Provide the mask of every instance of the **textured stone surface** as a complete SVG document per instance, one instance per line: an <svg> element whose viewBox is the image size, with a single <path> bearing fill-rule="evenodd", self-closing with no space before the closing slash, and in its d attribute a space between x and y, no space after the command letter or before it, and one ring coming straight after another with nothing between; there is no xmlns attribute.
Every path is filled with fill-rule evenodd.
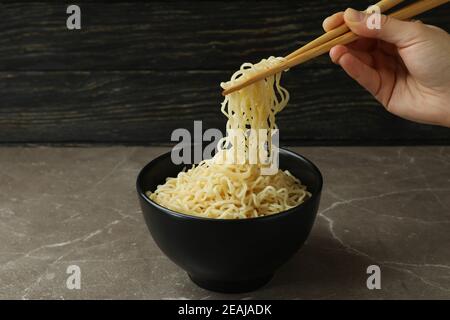
<svg viewBox="0 0 450 320"><path fill-rule="evenodd" d="M107 147L101 148L39 148L0 147L0 298L27 299L82 299L86 298L107 299L142 299L287 298L291 299L326 298L450 298L450 147L411 147L293 148L316 163L324 175L325 183L320 212L311 235L303 249L281 269L267 286L253 293L236 295L217 294L200 289L190 282L186 274L163 255L150 237L140 212L134 186L137 173L143 165L167 149L161 148ZM380 265L382 274L382 289L370 291L366 287L366 267L372 264ZM66 289L67 266L79 265L82 273L82 290Z"/></svg>

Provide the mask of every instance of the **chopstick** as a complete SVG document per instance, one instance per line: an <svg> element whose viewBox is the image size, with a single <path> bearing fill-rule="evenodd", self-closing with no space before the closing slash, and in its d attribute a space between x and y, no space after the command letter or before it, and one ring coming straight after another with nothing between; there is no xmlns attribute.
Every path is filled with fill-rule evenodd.
<svg viewBox="0 0 450 320"><path fill-rule="evenodd" d="M343 45L348 44L358 39L357 35L350 31L349 31L320 45L314 47L302 53L298 54L274 67L258 74L244 81L226 89L222 93L224 96L241 89L258 81L285 70L310 60L327 52L333 47L340 44ZM406 20L444 4L450 2L450 0L421 0L391 14L390 16L400 20Z"/></svg>
<svg viewBox="0 0 450 320"><path fill-rule="evenodd" d="M313 48L323 44L339 36L344 34L350 30L345 23L327 32L293 52L286 56L285 58L289 60L290 59L296 56ZM405 0L382 0L375 4L380 10L381 14L382 13L390 9L404 1ZM370 12L370 6L366 11L366 13Z"/></svg>

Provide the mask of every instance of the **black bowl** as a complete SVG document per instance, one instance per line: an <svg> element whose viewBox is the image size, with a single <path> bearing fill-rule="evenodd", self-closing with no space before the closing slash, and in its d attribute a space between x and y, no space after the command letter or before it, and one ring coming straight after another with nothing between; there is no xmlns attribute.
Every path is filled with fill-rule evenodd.
<svg viewBox="0 0 450 320"><path fill-rule="evenodd" d="M140 173L137 180L137 190L146 224L155 242L170 259L186 271L196 284L208 290L231 293L252 291L267 283L272 277L275 271L299 250L309 235L315 219L319 204L323 181L320 171L312 162L301 156L285 149L280 149L280 168L289 171L306 185L312 196L298 207L270 216L237 220L214 219L191 216L176 212L161 206L151 200L145 195L145 191L154 191L158 185L164 183L166 177L175 177L185 166L172 164L170 151L158 157L145 166Z"/></svg>

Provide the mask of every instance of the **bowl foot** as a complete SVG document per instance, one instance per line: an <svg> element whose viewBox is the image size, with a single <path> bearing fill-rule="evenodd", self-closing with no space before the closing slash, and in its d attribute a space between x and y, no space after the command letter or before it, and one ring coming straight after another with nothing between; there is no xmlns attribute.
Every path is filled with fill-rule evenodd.
<svg viewBox="0 0 450 320"><path fill-rule="evenodd" d="M196 277L192 275L188 274L190 278L194 283L200 287L210 291L225 293L241 293L253 291L263 286L269 282L273 276L273 273L267 276L254 279L250 279L241 281L229 281L207 280Z"/></svg>

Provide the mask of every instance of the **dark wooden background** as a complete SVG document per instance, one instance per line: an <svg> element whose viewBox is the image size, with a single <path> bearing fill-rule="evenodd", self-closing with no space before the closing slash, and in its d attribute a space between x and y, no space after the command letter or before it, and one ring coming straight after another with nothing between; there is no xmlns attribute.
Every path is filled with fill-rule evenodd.
<svg viewBox="0 0 450 320"><path fill-rule="evenodd" d="M204 120L204 127L224 128L225 119L218 108L221 100L219 83L227 79L245 61L255 62L270 55L285 55L322 32L321 22L329 13L342 10L351 5L363 9L369 1L324 0L306 1L221 1L102 2L31 2L9 1L0 3L0 143L101 143L168 144L172 130L181 127L191 128L194 120ZM450 144L450 129L415 124L390 115L368 94L324 56L284 74L284 84L291 93L291 103L278 118L284 144L296 145L409 144ZM66 27L66 7L73 3L79 4L82 12L82 31L69 31ZM450 4L420 18L450 31Z"/></svg>

